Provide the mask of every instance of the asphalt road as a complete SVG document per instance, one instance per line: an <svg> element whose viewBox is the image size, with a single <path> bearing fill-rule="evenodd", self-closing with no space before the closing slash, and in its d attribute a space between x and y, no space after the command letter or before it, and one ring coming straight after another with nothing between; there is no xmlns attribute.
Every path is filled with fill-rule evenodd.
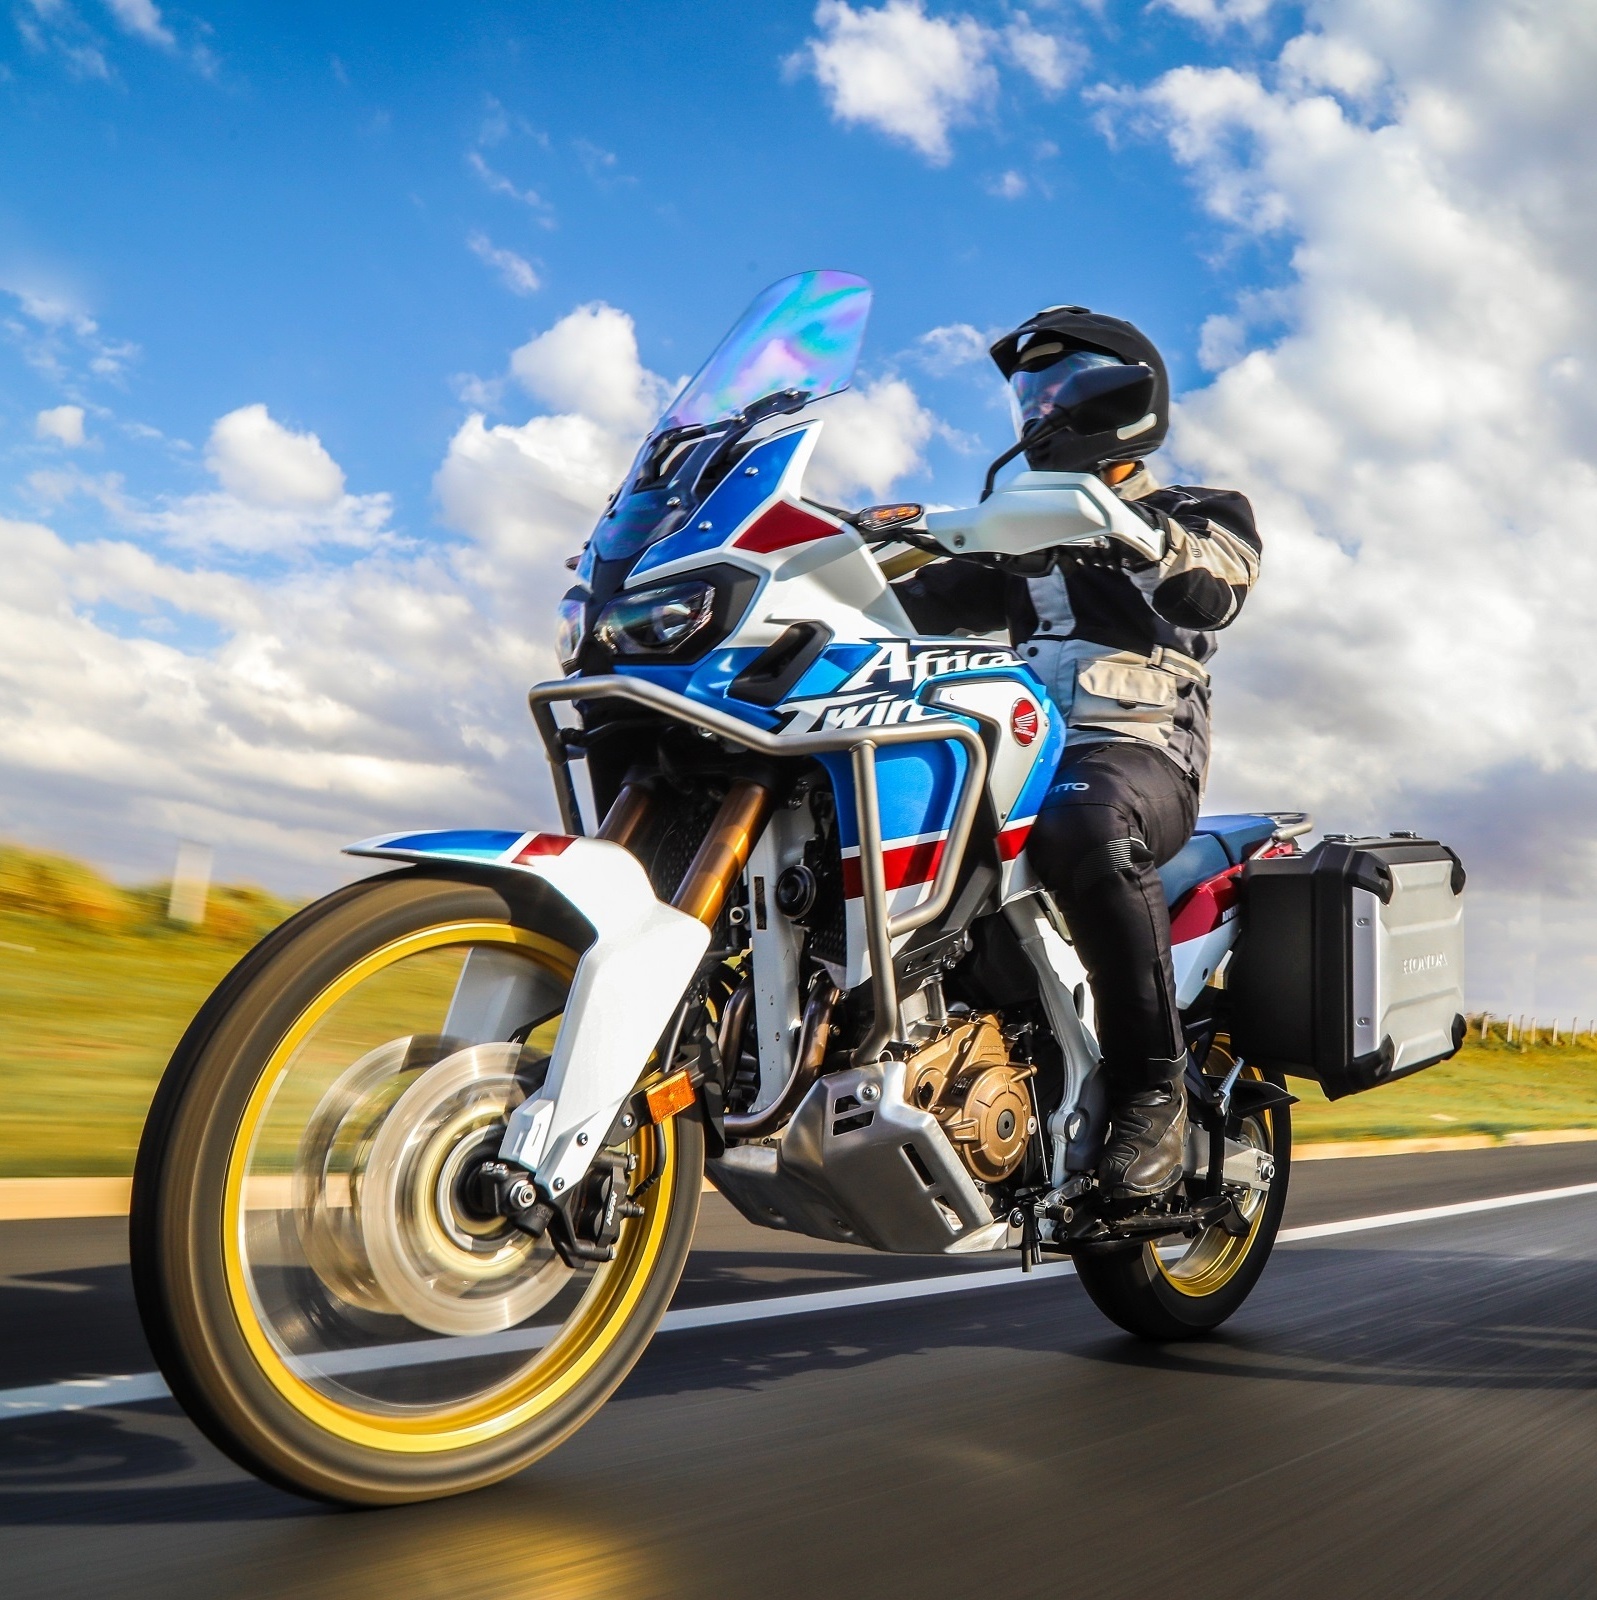
<svg viewBox="0 0 1597 1600"><path fill-rule="evenodd" d="M169 1401L0 1421L0 1594L93 1596L584 1597L714 1596L1019 1597L1583 1596L1597 1591L1597 1194L1284 1244L1248 1305L1218 1336L1201 1344L1151 1349L1118 1334L1068 1277L663 1335L605 1412L559 1452L506 1485L461 1499L387 1512L345 1513L309 1505L252 1481L211 1449ZM151 1367L133 1312L119 1221L0 1224L0 1390ZM1294 1174L1290 1227L1597 1181L1597 1146L1586 1144L1302 1164ZM679 1307L818 1292L948 1271L941 1260L893 1260L750 1229L710 1195Z"/></svg>

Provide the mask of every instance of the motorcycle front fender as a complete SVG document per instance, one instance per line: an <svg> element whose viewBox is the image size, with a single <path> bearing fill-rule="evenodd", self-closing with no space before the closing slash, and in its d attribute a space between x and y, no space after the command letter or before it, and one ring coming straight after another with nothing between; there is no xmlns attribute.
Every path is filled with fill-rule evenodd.
<svg viewBox="0 0 1597 1600"><path fill-rule="evenodd" d="M347 848L348 854L463 868L488 880L513 872L540 879L594 929L595 937L578 960L543 1089L512 1112L500 1154L531 1172L546 1198L561 1196L584 1176L692 980L707 947L709 928L658 899L639 861L623 847L607 841L556 834L469 830L384 835Z"/></svg>

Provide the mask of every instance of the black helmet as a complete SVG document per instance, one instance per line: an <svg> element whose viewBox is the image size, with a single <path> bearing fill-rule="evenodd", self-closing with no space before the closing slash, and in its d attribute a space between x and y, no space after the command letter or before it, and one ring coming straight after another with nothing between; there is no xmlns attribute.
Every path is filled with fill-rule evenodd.
<svg viewBox="0 0 1597 1600"><path fill-rule="evenodd" d="M1073 305L1046 308L990 346L992 357L1009 384L1018 438L1023 440L1043 427L1062 401L1076 406L1071 426L1053 426L1025 453L1029 465L1037 470L1088 471L1114 462L1141 459L1163 444L1168 428L1169 377L1155 345L1132 324ZM1142 367L1150 380L1145 412L1128 420L1116 407L1096 407L1090 398L1100 385L1077 375L1098 368L1127 365Z"/></svg>

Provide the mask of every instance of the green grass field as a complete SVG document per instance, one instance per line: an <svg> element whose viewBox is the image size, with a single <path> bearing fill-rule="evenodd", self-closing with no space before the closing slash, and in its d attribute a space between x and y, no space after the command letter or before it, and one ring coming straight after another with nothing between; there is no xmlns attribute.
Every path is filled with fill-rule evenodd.
<svg viewBox="0 0 1597 1600"><path fill-rule="evenodd" d="M122 891L76 861L0 846L0 1176L119 1175L130 1173L142 1119L166 1059L207 994L247 949L294 908L258 889L213 889L204 928L192 929L166 920L164 887ZM1523 1049L1495 1040L1469 1043L1457 1058L1397 1084L1330 1105L1313 1083L1296 1081L1295 1135L1299 1142L1401 1138L1597 1126L1597 1048L1588 1043Z"/></svg>

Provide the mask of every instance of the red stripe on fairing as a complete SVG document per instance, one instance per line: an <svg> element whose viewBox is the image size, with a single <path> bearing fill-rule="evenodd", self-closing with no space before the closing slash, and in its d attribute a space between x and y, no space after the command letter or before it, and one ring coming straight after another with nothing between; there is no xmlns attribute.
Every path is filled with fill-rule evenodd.
<svg viewBox="0 0 1597 1600"><path fill-rule="evenodd" d="M786 501L778 501L754 522L735 542L735 547L759 553L768 553L830 536L839 531L836 524L811 515Z"/></svg>
<svg viewBox="0 0 1597 1600"><path fill-rule="evenodd" d="M525 864L535 858L561 855L574 841L573 836L539 833L520 849L513 859L513 864Z"/></svg>
<svg viewBox="0 0 1597 1600"><path fill-rule="evenodd" d="M914 843L882 851L882 859L886 886L889 891L923 884L934 879L945 849L945 840L938 839ZM862 898L864 891L860 859L857 855L845 857L842 864L846 898Z"/></svg>
<svg viewBox="0 0 1597 1600"><path fill-rule="evenodd" d="M1030 818L1021 823L1011 825L1001 831L998 837L999 854L1002 861L1007 862L1016 859L1025 847L1036 818Z"/></svg>
<svg viewBox="0 0 1597 1600"><path fill-rule="evenodd" d="M1233 867L1215 877L1197 885L1180 901L1172 916L1171 927L1171 943L1178 944L1203 936L1220 926L1225 916L1236 904L1241 867Z"/></svg>

